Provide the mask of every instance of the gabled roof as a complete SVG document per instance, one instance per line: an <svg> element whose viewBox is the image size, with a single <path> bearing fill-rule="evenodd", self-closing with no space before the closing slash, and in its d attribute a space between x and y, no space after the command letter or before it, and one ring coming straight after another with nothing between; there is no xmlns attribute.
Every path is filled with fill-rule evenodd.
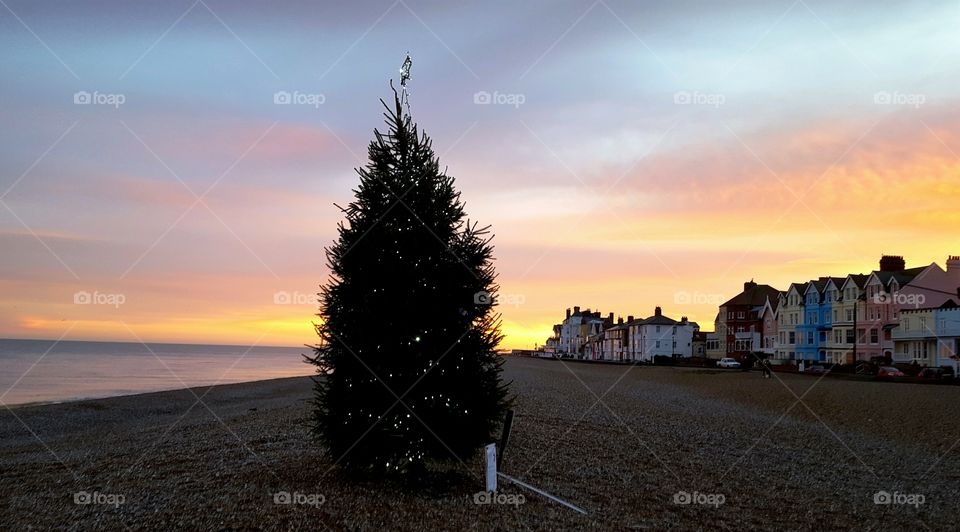
<svg viewBox="0 0 960 532"><path fill-rule="evenodd" d="M900 272L893 272L892 280L894 278L901 287L913 281L915 277L916 277L925 271L929 266L919 267L907 269Z"/></svg>
<svg viewBox="0 0 960 532"><path fill-rule="evenodd" d="M821 295L824 291L829 280L829 277L821 277L816 280L813 280L808 283L808 291L810 287L814 287Z"/></svg>
<svg viewBox="0 0 960 532"><path fill-rule="evenodd" d="M857 288L863 289L866 283L870 276L869 274L849 274L845 279L840 288L845 289L848 283L853 282Z"/></svg>
<svg viewBox="0 0 960 532"><path fill-rule="evenodd" d="M766 309L769 308L772 314L776 317L780 301L780 297L772 298L773 297L768 297L765 304L762 309L760 313L761 316L766 313ZM782 297L782 292L780 294Z"/></svg>
<svg viewBox="0 0 960 532"><path fill-rule="evenodd" d="M898 271L874 271L870 274L870 278L874 278L880 282L883 286L888 286L893 279L902 287L910 283L911 281L925 270L933 265L928 266L916 267Z"/></svg>
<svg viewBox="0 0 960 532"><path fill-rule="evenodd" d="M791 283L788 288L785 294L789 296L790 292L795 291L799 295L804 293L809 282L799 282L795 283Z"/></svg>

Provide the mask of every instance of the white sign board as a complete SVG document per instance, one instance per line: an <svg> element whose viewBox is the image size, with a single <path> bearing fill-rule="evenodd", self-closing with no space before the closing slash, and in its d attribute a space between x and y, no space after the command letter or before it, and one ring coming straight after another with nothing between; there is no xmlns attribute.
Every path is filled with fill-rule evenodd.
<svg viewBox="0 0 960 532"><path fill-rule="evenodd" d="M496 448L496 444L490 444L485 447L486 467L486 491L491 492L496 492L497 488L497 466L496 462L497 458Z"/></svg>

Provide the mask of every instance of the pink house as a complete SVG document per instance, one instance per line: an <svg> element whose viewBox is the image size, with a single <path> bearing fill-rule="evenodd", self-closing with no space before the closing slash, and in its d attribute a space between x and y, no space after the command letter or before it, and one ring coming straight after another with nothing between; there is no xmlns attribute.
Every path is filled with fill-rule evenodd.
<svg viewBox="0 0 960 532"><path fill-rule="evenodd" d="M781 297L770 297L768 296L761 312L762 328L762 333L760 351L767 354L772 358L775 354L778 340L778 310Z"/></svg>
<svg viewBox="0 0 960 532"><path fill-rule="evenodd" d="M957 296L960 289L960 257L949 256L946 271L934 262L927 266L907 269L901 256L884 256L880 263L880 270L871 273L865 285L864 320L857 326L857 359L866 360L876 356L892 357L894 350L893 330L900 325L900 312L905 309L912 309L936 307Z"/></svg>

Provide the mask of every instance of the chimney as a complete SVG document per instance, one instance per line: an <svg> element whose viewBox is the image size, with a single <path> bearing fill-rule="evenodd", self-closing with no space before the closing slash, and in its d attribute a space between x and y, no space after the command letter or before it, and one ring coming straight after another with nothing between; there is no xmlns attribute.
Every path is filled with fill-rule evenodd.
<svg viewBox="0 0 960 532"><path fill-rule="evenodd" d="M655 307L655 316L661 316L662 314L662 310L660 306L656 306L658 307Z"/></svg>
<svg viewBox="0 0 960 532"><path fill-rule="evenodd" d="M613 323L614 319L614 313L612 312L610 312L608 317L608 321L611 323Z"/></svg>
<svg viewBox="0 0 960 532"><path fill-rule="evenodd" d="M957 272L955 273L960 273L960 256L956 256L950 255L946 263L946 268L947 272L952 273Z"/></svg>
<svg viewBox="0 0 960 532"><path fill-rule="evenodd" d="M681 319L680 323L684 325L687 324L688 320L689 319L685 316L682 316Z"/></svg>
<svg viewBox="0 0 960 532"><path fill-rule="evenodd" d="M880 261L880 271L888 272L901 271L905 269L905 261L903 256L883 255Z"/></svg>
<svg viewBox="0 0 960 532"><path fill-rule="evenodd" d="M627 319L627 323L635 321L634 320L634 316L630 315L629 315Z"/></svg>
<svg viewBox="0 0 960 532"><path fill-rule="evenodd" d="M624 320L622 316L620 317L618 317L618 325L622 325L624 322Z"/></svg>
<svg viewBox="0 0 960 532"><path fill-rule="evenodd" d="M743 286L744 292L748 291L754 288L756 288L757 284L752 280L745 282Z"/></svg>
<svg viewBox="0 0 960 532"><path fill-rule="evenodd" d="M568 308L566 310L566 317L568 320L571 316L571 310L572 309Z"/></svg>
<svg viewBox="0 0 960 532"><path fill-rule="evenodd" d="M574 314L580 314L580 307L578 306L574 306Z"/></svg>

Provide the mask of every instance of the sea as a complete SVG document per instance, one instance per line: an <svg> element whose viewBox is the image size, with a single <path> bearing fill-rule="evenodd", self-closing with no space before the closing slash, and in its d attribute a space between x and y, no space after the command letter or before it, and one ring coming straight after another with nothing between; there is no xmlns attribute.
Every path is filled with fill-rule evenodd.
<svg viewBox="0 0 960 532"><path fill-rule="evenodd" d="M314 366L304 363L302 354L312 354L308 348L224 345L209 345L36 340L0 339L0 402L7 405L20 405L30 403L51 403L82 399L108 397L207 385L233 383L314 374Z"/></svg>

